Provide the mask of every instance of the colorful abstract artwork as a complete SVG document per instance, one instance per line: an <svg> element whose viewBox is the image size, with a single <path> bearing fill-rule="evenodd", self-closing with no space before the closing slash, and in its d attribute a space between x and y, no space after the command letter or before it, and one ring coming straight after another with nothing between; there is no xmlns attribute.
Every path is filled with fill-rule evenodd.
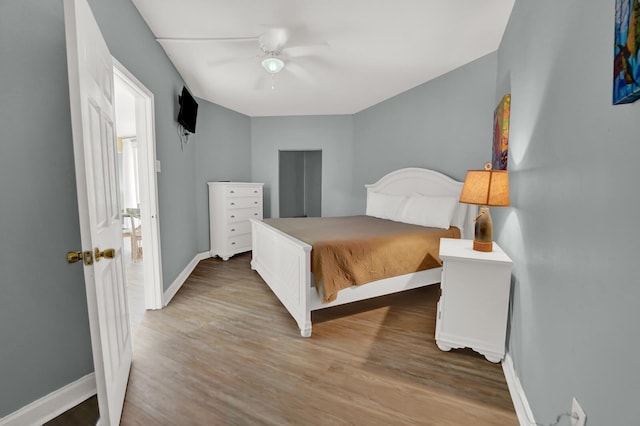
<svg viewBox="0 0 640 426"><path fill-rule="evenodd" d="M493 135L492 166L493 170L507 170L508 150L509 126L510 118L510 104L511 98L510 94L505 94L494 112Z"/></svg>
<svg viewBox="0 0 640 426"><path fill-rule="evenodd" d="M615 21L614 60L613 91L613 104L619 104L630 103L640 98L640 66L638 62L638 53L640 46L640 27L637 22L640 18L640 0L616 0Z"/></svg>

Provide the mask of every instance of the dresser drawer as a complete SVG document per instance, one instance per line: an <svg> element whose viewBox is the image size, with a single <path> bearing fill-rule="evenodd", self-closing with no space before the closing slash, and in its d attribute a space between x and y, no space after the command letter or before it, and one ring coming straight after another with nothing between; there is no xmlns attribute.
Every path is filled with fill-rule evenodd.
<svg viewBox="0 0 640 426"><path fill-rule="evenodd" d="M260 208L245 208L243 209L232 209L227 212L227 222L230 223L242 221L245 221L252 218L262 219L262 212Z"/></svg>
<svg viewBox="0 0 640 426"><path fill-rule="evenodd" d="M226 200L227 208L243 208L256 207L260 206L261 202L261 197L231 197Z"/></svg>
<svg viewBox="0 0 640 426"><path fill-rule="evenodd" d="M230 237L234 237L243 234L251 233L251 222L247 221L243 221L241 222L235 223L228 225L228 234Z"/></svg>
<svg viewBox="0 0 640 426"><path fill-rule="evenodd" d="M257 196L261 198L262 192L262 188L258 187L245 187L241 186L233 187L235 186L230 186L226 188L226 193L228 197L244 197Z"/></svg>
<svg viewBox="0 0 640 426"><path fill-rule="evenodd" d="M228 243L228 250L233 251L243 248L248 247L250 248L252 243L250 234L242 234L244 235L233 236L229 238Z"/></svg>

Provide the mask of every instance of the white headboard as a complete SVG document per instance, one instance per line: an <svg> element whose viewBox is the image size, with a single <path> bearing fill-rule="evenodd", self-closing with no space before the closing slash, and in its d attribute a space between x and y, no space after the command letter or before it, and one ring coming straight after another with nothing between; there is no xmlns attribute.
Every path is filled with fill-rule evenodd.
<svg viewBox="0 0 640 426"><path fill-rule="evenodd" d="M441 173L432 170L419 168L404 168L388 173L375 183L366 185L368 199L370 193L380 193L394 195L410 196L416 193L425 196L450 196L459 197L464 183L457 181ZM451 224L461 229L461 238L466 239L473 239L474 231L473 220L476 216L477 206L459 202L453 217L458 219Z"/></svg>

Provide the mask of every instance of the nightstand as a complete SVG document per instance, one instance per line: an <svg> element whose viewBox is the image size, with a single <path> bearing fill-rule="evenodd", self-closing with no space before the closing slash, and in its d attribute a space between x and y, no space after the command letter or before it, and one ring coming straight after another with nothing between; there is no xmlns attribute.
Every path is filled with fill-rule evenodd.
<svg viewBox="0 0 640 426"><path fill-rule="evenodd" d="M503 359L505 352L505 342L510 292L512 261L494 241L492 252L481 252L472 250L473 241L443 238L440 242L440 250L439 255L443 262L440 299L438 303L435 338L437 346L445 352L455 348L469 347L485 356L487 360L496 363Z"/></svg>

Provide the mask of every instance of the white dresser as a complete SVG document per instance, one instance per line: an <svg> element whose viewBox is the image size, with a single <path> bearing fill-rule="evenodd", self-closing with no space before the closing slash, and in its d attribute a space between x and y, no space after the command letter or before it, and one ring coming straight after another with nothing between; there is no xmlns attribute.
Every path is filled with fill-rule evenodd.
<svg viewBox="0 0 640 426"><path fill-rule="evenodd" d="M482 354L490 361L495 363L503 359L505 352L505 343L510 293L512 261L494 241L492 252L482 252L473 250L471 240L441 238L439 256L443 262L441 291L436 322L436 343L441 350L447 351L453 348L469 347Z"/></svg>
<svg viewBox="0 0 640 426"><path fill-rule="evenodd" d="M209 192L210 238L210 252L212 256L219 256L225 261L235 254L252 250L251 225L249 219L263 219L263 183L227 182L208 182Z"/></svg>

